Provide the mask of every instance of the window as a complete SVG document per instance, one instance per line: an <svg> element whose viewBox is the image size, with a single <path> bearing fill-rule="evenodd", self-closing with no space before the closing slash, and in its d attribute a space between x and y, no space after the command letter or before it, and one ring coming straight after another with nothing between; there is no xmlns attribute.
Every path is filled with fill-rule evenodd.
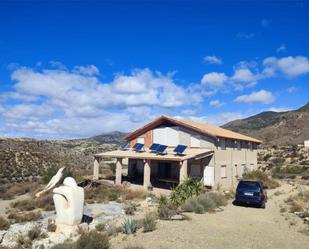
<svg viewBox="0 0 309 249"><path fill-rule="evenodd" d="M253 148L252 142L249 142L248 144L249 146L249 148L252 152Z"/></svg>
<svg viewBox="0 0 309 249"><path fill-rule="evenodd" d="M220 141L220 145L222 150L225 150L226 148L226 140L223 138L221 138Z"/></svg>
<svg viewBox="0 0 309 249"><path fill-rule="evenodd" d="M227 169L226 165L222 165L221 168L221 178L226 178L227 176L226 171L226 167Z"/></svg>
<svg viewBox="0 0 309 249"><path fill-rule="evenodd" d="M137 138L137 143L139 143L144 144L144 140L145 140L143 136L141 136Z"/></svg>

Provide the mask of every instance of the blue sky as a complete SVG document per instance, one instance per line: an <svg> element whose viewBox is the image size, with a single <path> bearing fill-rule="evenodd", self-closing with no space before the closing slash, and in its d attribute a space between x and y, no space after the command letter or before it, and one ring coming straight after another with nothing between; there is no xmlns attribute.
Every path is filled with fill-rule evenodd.
<svg viewBox="0 0 309 249"><path fill-rule="evenodd" d="M308 102L309 92L308 82L309 78L309 3L305 1L270 2L252 1L138 1L42 2L1 1L0 6L0 136L23 136L41 138L70 138L85 137L115 130L131 131L159 115L164 114L220 125L232 120L249 116L267 110L281 111L297 108Z"/></svg>

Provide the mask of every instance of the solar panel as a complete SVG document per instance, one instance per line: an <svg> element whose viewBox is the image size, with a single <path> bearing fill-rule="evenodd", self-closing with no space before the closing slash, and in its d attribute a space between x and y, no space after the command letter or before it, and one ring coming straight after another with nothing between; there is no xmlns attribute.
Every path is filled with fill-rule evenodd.
<svg viewBox="0 0 309 249"><path fill-rule="evenodd" d="M122 144L121 149L124 150L128 150L129 148L129 142L124 142L126 143Z"/></svg>
<svg viewBox="0 0 309 249"><path fill-rule="evenodd" d="M157 150L160 145L161 144L155 143L154 143L149 147L151 148L149 148L151 152L157 152Z"/></svg>
<svg viewBox="0 0 309 249"><path fill-rule="evenodd" d="M138 143L136 143L133 147L134 150L137 151L143 151L144 144Z"/></svg>
<svg viewBox="0 0 309 249"><path fill-rule="evenodd" d="M183 154L187 147L186 145L179 145L174 149L174 153L176 153L178 155L183 155Z"/></svg>
<svg viewBox="0 0 309 249"><path fill-rule="evenodd" d="M159 145L156 151L157 151L158 154L165 154L165 151L167 147L166 145Z"/></svg>

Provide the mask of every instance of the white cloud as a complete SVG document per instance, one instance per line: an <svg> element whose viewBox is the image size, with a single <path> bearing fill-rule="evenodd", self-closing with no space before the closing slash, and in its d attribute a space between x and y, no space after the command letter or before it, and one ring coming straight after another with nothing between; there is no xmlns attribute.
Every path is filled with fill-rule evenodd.
<svg viewBox="0 0 309 249"><path fill-rule="evenodd" d="M275 50L279 53L280 52L285 52L286 51L286 47L285 44L280 44L282 45Z"/></svg>
<svg viewBox="0 0 309 249"><path fill-rule="evenodd" d="M279 59L275 57L269 57L264 59L263 64L265 67L264 71L264 75L270 76L274 76L276 72L280 72L290 77L294 77L309 73L309 61L307 57L301 56L292 57L294 56L287 56L289 57L284 57Z"/></svg>
<svg viewBox="0 0 309 249"><path fill-rule="evenodd" d="M204 58L204 62L211 64L215 64L219 65L223 63L222 60L215 56L207 56L205 57Z"/></svg>
<svg viewBox="0 0 309 249"><path fill-rule="evenodd" d="M210 101L209 105L213 107L220 107L224 105L224 103L218 100L214 100Z"/></svg>
<svg viewBox="0 0 309 249"><path fill-rule="evenodd" d="M238 96L234 101L237 102L242 103L240 102L247 103L257 103L268 104L272 103L275 99L271 92L265 90L261 90L256 92L250 93L252 94Z"/></svg>
<svg viewBox="0 0 309 249"><path fill-rule="evenodd" d="M0 94L0 100L3 102L0 107L0 120L4 123L7 130L23 136L80 137L116 130L127 131L133 129L154 117L159 108L161 113L165 110L175 110L179 107L190 108L202 100L202 96L197 87L184 87L175 83L171 74L164 75L158 72L155 73L148 69L135 70L128 74L117 74L111 82L105 83L101 82L98 76L100 71L94 66L76 66L70 71L64 65L60 68L36 70L24 67L15 69L11 74L11 78L14 82L13 91ZM52 66L58 66L58 62Z"/></svg>
<svg viewBox="0 0 309 249"><path fill-rule="evenodd" d="M228 78L224 73L211 72L204 75L201 81L202 85L207 86L214 89L219 88L225 87L224 86L224 85Z"/></svg>
<svg viewBox="0 0 309 249"><path fill-rule="evenodd" d="M255 85L257 82L259 78L259 75L257 74L252 73L252 72L250 69L246 68L240 68L235 70L233 76L230 78L236 90L242 90L247 87L251 87Z"/></svg>
<svg viewBox="0 0 309 249"><path fill-rule="evenodd" d="M288 93L293 93L297 91L297 88L294 86L290 86L292 87L288 87L287 90Z"/></svg>
<svg viewBox="0 0 309 249"><path fill-rule="evenodd" d="M241 32L239 33L235 36L239 39L250 39L254 37L256 35L253 33L243 33Z"/></svg>
<svg viewBox="0 0 309 249"><path fill-rule="evenodd" d="M284 112L292 110L292 108L282 107L272 107L268 109L269 111L280 112Z"/></svg>

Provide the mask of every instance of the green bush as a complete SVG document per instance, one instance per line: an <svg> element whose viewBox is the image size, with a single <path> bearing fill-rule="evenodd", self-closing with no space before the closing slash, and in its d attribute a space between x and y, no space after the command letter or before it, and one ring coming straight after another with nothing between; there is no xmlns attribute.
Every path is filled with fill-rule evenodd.
<svg viewBox="0 0 309 249"><path fill-rule="evenodd" d="M271 158L271 154L267 154L263 157L263 161L267 161Z"/></svg>
<svg viewBox="0 0 309 249"><path fill-rule="evenodd" d="M201 194L204 190L203 185L201 181L197 181L191 178L186 178L173 190L170 197L171 201L174 205L179 206L183 204L187 199L195 195L197 195Z"/></svg>
<svg viewBox="0 0 309 249"><path fill-rule="evenodd" d="M123 232L126 234L134 234L136 232L137 228L137 222L135 220L127 219L123 222L122 226L123 230Z"/></svg>
<svg viewBox="0 0 309 249"><path fill-rule="evenodd" d="M100 233L94 230L88 233L82 234L78 240L76 241L74 249L107 249L110 247L109 243L109 239L107 234L105 233Z"/></svg>
<svg viewBox="0 0 309 249"><path fill-rule="evenodd" d="M143 228L143 232L150 232L155 230L156 228L156 215L153 213L147 213L145 217L142 222Z"/></svg>
<svg viewBox="0 0 309 249"><path fill-rule="evenodd" d="M0 217L0 230L7 230L10 226L10 224L8 220L1 216Z"/></svg>
<svg viewBox="0 0 309 249"><path fill-rule="evenodd" d="M272 179L265 173L259 170L255 170L248 172L244 173L242 177L243 179L247 179L256 180L262 182L263 185L268 188L275 188L279 186L279 184L276 180Z"/></svg>
<svg viewBox="0 0 309 249"><path fill-rule="evenodd" d="M160 194L160 195L158 199L159 206L162 206L167 204L168 203L168 199L167 196Z"/></svg>

